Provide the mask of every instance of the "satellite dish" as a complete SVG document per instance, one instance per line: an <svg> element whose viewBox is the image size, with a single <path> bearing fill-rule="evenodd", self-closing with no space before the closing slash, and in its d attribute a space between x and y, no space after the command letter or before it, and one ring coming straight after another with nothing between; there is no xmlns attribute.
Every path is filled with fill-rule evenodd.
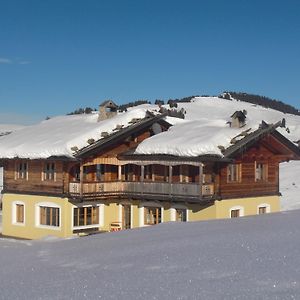
<svg viewBox="0 0 300 300"><path fill-rule="evenodd" d="M154 123L152 126L152 130L155 135L161 133L162 132L162 128L161 127L158 123Z"/></svg>

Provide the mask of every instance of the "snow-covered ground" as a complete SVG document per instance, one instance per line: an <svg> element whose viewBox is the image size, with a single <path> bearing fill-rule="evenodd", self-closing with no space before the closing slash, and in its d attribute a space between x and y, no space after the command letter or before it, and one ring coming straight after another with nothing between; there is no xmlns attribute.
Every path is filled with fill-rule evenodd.
<svg viewBox="0 0 300 300"><path fill-rule="evenodd" d="M282 163L280 167L280 191L282 195L281 200L281 210L287 210L300 209L300 161L292 161L288 163Z"/></svg>
<svg viewBox="0 0 300 300"><path fill-rule="evenodd" d="M0 136L11 132L17 130L21 129L25 127L25 125L11 124L0 124ZM1 123L1 119L0 121Z"/></svg>
<svg viewBox="0 0 300 300"><path fill-rule="evenodd" d="M300 228L299 224L300 210L281 213L233 219L186 223L166 223L151 227L97 235L69 240L23 241L0 239L1 299L166 299L300 299Z"/></svg>

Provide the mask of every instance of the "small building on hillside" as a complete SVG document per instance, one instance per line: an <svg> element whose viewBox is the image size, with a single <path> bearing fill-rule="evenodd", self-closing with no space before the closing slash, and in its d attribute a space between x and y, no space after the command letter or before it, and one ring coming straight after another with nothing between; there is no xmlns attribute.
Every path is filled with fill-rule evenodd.
<svg viewBox="0 0 300 300"><path fill-rule="evenodd" d="M280 124L268 124L235 138L235 144L228 144L231 135L237 132L229 128L224 129L199 126L195 123L180 123L170 130L171 118L157 112L151 112L137 108L97 123L96 115L69 116L53 118L45 122L13 133L0 141L0 152L1 162L4 166L3 213L3 235L34 239L50 235L66 237L76 234L103 231L110 231L147 226L170 221L193 221L220 218L231 218L279 211L279 164L287 160L300 159L300 149L276 130Z"/></svg>

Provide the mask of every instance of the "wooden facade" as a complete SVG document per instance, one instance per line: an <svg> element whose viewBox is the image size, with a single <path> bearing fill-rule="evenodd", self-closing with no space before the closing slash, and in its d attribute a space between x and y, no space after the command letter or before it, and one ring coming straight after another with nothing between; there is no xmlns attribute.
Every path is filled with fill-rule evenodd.
<svg viewBox="0 0 300 300"><path fill-rule="evenodd" d="M228 165L222 165L220 169L219 176L220 180L219 195L222 199L246 196L279 195L279 162L282 157L278 158L260 142L247 150L247 152L235 158L235 164L239 165L240 169L239 180L235 181L228 180ZM258 163L263 164L266 169L266 177L261 180L255 180L256 169L255 167Z"/></svg>
<svg viewBox="0 0 300 300"><path fill-rule="evenodd" d="M232 163L216 161L217 162L173 161L164 160L158 161L139 161L121 160L117 157L120 152L131 149L132 143L123 141L114 147L110 147L96 155L84 158L79 161L45 160L9 160L5 161L4 186L4 191L8 192L56 195L67 196L78 201L106 199L110 197L125 198L129 197L136 198L177 201L207 201L217 199L237 198L279 194L279 163L285 155L290 157L282 151L274 154L262 141L255 144L245 152L238 155ZM46 168L50 164L54 165L54 173L49 179L45 177ZM231 164L235 165L237 180L229 178L229 168ZM265 178L257 179L257 165L264 168ZM22 164L26 164L25 176L20 169ZM145 139L149 134L143 133L137 140Z"/></svg>

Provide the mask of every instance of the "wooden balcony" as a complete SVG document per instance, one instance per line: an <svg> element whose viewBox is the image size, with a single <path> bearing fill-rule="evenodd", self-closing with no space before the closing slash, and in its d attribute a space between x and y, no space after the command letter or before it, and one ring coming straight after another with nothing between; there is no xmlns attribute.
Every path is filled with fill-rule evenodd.
<svg viewBox="0 0 300 300"><path fill-rule="evenodd" d="M83 190L81 194L81 184L77 182L73 182L69 184L69 193L71 197L76 198L81 197L88 200L95 199L104 198L108 196L134 196L165 200L170 199L193 199L198 201L202 199L211 199L214 194L214 184L205 184L201 185L196 183L178 183L156 182L147 181L141 182L129 182L115 181L113 182L97 182L83 183L82 187Z"/></svg>

